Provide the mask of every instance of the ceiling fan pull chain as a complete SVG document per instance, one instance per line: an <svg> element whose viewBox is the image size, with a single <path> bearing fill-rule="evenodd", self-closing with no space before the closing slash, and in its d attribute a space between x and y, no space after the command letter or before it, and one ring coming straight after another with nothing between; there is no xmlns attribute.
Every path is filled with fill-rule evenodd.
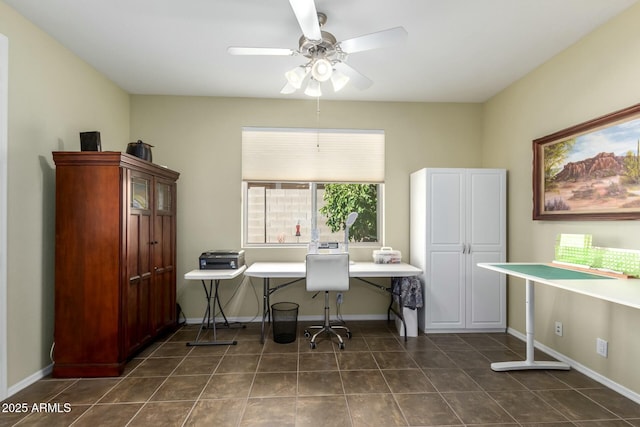
<svg viewBox="0 0 640 427"><path fill-rule="evenodd" d="M320 98L319 96L315 99L317 99L316 121L317 129L317 140L316 145L318 152L319 150L319 136L320 132L319 128L320 118Z"/></svg>

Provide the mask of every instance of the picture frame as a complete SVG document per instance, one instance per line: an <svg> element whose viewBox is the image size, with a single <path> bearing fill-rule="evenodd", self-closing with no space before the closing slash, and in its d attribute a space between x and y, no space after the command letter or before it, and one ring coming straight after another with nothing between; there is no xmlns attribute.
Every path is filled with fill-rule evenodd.
<svg viewBox="0 0 640 427"><path fill-rule="evenodd" d="M632 106L591 120L534 140L533 144L533 220L640 220L640 103Z"/></svg>

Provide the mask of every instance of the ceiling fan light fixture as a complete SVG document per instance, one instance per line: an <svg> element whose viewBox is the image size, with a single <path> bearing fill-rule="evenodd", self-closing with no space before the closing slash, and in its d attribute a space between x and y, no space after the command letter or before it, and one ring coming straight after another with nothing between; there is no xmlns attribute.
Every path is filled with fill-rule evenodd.
<svg viewBox="0 0 640 427"><path fill-rule="evenodd" d="M350 79L350 77L342 73L337 70L333 70L333 72L331 76L331 82L335 93L339 91L346 86Z"/></svg>
<svg viewBox="0 0 640 427"><path fill-rule="evenodd" d="M289 85L290 85L296 89L301 89L302 83L308 72L307 68L303 66L298 66L285 73L285 76L287 80Z"/></svg>
<svg viewBox="0 0 640 427"><path fill-rule="evenodd" d="M296 92L297 88L296 88L288 82L287 83L281 90L280 93L283 94L291 94L295 92Z"/></svg>
<svg viewBox="0 0 640 427"><path fill-rule="evenodd" d="M311 68L311 73L314 79L320 82L324 82L330 79L333 73L333 69L332 65L330 61L324 58L320 58L315 60Z"/></svg>
<svg viewBox="0 0 640 427"><path fill-rule="evenodd" d="M321 84L330 80L335 93L340 91L348 84L362 90L367 89L373 84L372 80L362 74L346 63L347 57L354 53L392 46L405 41L408 36L407 30L400 26L355 37L346 40L338 41L333 34L323 29L327 21L327 15L316 10L316 0L288 0L293 11L302 33L298 40L298 49L251 47L229 47L228 52L233 55L303 56L307 62L285 73L287 84L281 90L281 94L290 94L304 87L304 93L310 96L321 97Z"/></svg>
<svg viewBox="0 0 640 427"><path fill-rule="evenodd" d="M320 97L322 94L320 82L316 80L313 78L311 78L304 92L306 96L316 97Z"/></svg>

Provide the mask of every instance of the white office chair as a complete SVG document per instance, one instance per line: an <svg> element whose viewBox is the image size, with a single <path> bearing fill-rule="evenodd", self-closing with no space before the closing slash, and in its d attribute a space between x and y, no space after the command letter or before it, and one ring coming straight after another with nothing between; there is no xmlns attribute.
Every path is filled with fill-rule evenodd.
<svg viewBox="0 0 640 427"><path fill-rule="evenodd" d="M341 329L346 330L347 338L351 339L351 333L347 327L343 326L331 326L330 322L329 305L329 291L345 291L349 289L349 256L347 252L343 254L308 254L306 258L306 291L315 292L323 291L325 295L324 322L323 326L310 326L304 333L308 339L311 335L308 329L321 329L311 337L310 346L312 349L316 348L316 337L325 332L337 336L339 343L339 348L344 350L344 343L342 337L337 333L335 329Z"/></svg>

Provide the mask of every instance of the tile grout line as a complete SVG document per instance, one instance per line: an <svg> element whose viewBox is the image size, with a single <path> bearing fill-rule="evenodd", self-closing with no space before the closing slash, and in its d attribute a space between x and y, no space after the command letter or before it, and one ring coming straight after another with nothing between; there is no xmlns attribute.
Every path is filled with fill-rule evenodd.
<svg viewBox="0 0 640 427"><path fill-rule="evenodd" d="M401 383L397 383L399 389L397 394L392 390L390 381L385 375L385 370L382 366L386 366L388 370L397 369L409 369L404 364L400 367L397 365L390 365L389 362L394 360L394 356L384 353L392 353L398 351L399 355L406 355L407 359L413 362L424 377L424 380L431 384L433 390L444 402L451 412L462 425L462 420L459 415L445 398L447 396L451 397L447 392L442 391L431 382L425 371L430 368L427 366L421 366L421 363L429 364L434 369L438 368L440 364L434 365L428 362L429 358L424 358L425 354L415 354L418 353L427 353L434 350L440 352L444 357L442 361L446 360L448 365L459 370L468 378L470 387L479 387L478 391L482 392L483 395L513 419L514 425L522 426L526 423L533 423L536 421L519 421L507 408L500 404L497 398L503 399L498 395L494 398L491 393L501 391L508 392L512 388L498 389L501 383L497 382L498 386L494 387L493 377L487 377L487 381L484 381L485 375L479 372L477 376L472 370L480 367L474 363L469 364L465 361L475 362L479 362L486 359L490 362L496 358L502 357L499 351L491 352L492 346L488 344L485 346L482 341L468 340L457 334L458 342L454 341L435 339L434 341L425 335L423 339L417 340L414 345L409 342L409 345L401 343L401 349L398 350L392 349L387 345L391 343L387 328L383 328L377 333L375 329L365 333L373 336L362 336L364 345L362 351L366 351L373 358L374 366L371 370L376 372L382 376L384 383L389 389L394 403L398 408L402 417L405 419L402 421L408 424L408 419L404 409L400 405L399 400L404 401L401 397L402 393L413 394L422 394L424 391L409 391L401 387ZM545 372L543 377L537 376L533 377L533 382L530 381L528 376L515 376L510 373L505 373L508 377L522 388L522 392L531 393L545 405L541 407L541 416L543 416L547 408L561 413L563 419L569 424L585 421L589 422L594 420L592 415L588 415L588 418L583 420L568 420L561 411L551 404L552 400L544 399L538 392L558 390L573 392L585 399L585 404L588 404L587 409L592 408L603 417L602 420L613 420L622 421L627 424L631 425L631 420L638 419L627 416L626 418L621 415L625 410L627 414L634 414L622 406L613 405L613 409L609 409L592 398L587 394L589 389L598 389L607 387L590 386L584 387L588 384L581 381L580 377L568 376L558 374L554 375L550 373ZM247 354L255 354L257 361L252 377L248 376L245 382L248 386L247 392L244 400L238 399L239 410L238 410L236 426L240 426L243 422L243 418L247 415L248 403L251 398L251 391L256 385L261 363L265 361L265 357L270 354L278 355L287 353L287 351L296 352L296 372L295 393L296 399L293 408L294 412L292 417L294 424L298 424L304 420L298 411L302 409L301 404L301 399L305 396L300 396L300 374L304 368L302 359L307 355L325 353L321 352L319 353L307 350L305 352L304 340L300 339L296 347L292 347L286 351L279 353L280 349L270 346L266 343L259 347L250 346L246 348ZM206 389L215 379L216 372L219 368L225 357L232 359L234 355L230 353L231 346L223 350L220 354L216 353L196 354L193 349L183 355L178 355L181 359L169 374L156 376L164 378L151 394L144 401L136 402L119 402L103 403L107 406L112 405L117 405L121 403L140 403L142 404L129 419L128 425L132 424L134 419L151 403L154 396L159 396L160 387L166 386L167 382L191 357L201 358L203 363L209 355L219 357L207 379L201 379L204 383L204 385L193 402L190 409L188 405L181 405L180 415L184 414L182 421L182 426L185 426L192 422L196 421L201 418L192 418L196 413L198 403L204 401L203 397ZM137 369L141 367L144 361L153 360L158 358L153 355L161 355L162 349L165 345L170 343L173 336L160 343L160 345L142 358L140 363L135 365L133 369L124 376L116 381L112 384L106 383L107 388L103 392L92 394L98 397L92 397L91 403L86 404L86 411L79 415L77 419L73 420L70 424L75 425L81 424L78 420L87 420L92 417L86 413L98 406L104 406L98 402L110 393L124 381L134 378L144 378L142 377L132 377ZM343 354L353 353L358 354L361 350L359 347L352 352L347 352L338 351L332 339L331 346L331 350L325 354L332 354L331 358L323 357L319 358L328 362L331 360L337 365L337 370L340 380L340 388L342 397L345 407L345 417L344 422L353 426L353 413L348 401L343 374L350 369L345 369L340 363ZM55 383L48 385L33 396L46 395L53 396L46 399L49 402L61 396L66 391L70 393L76 388L76 385L80 384L79 390L82 391L86 388L81 384L85 381L91 381L94 379L75 379L64 385L62 389L54 394L50 394L49 390L53 391L58 387ZM517 352L508 344L500 341L501 336L492 336L488 334L479 335L484 338L489 338L491 343L498 343L500 349ZM357 370L364 365L358 363L359 357L350 355L348 364L343 366L349 367L353 370ZM480 354L478 360L472 360L460 351L471 351L475 354ZM177 401L181 402L192 401L192 398L184 399L177 399L186 396L193 396L193 394L175 395ZM457 393L472 392L476 390L466 388L462 388L458 391L452 389L451 393ZM365 396L377 393L370 390L359 393L352 393L352 395L360 395ZM190 373L189 369L179 376L197 375L197 373ZM459 343L463 343L469 346L466 350L457 347ZM18 424L24 423L28 423L27 416L17 421ZM217 395L211 399L218 400L228 399L221 395ZM602 400L601 394L594 394L594 397L606 403L609 400ZM102 390L102 386L95 388L92 386L87 389L99 391ZM359 409L368 413L370 407L366 406ZM271 391L267 391L265 395L260 397L278 397L274 394L273 396L267 394ZM370 339L374 342L375 352L369 344ZM159 403L171 403L175 400L169 400L167 401L156 401ZM270 382L264 383L260 380L261 387L266 385L268 388ZM248 339L252 340L256 337L251 332ZM245 355L244 348L236 353ZM200 366L197 362L192 365L195 369ZM546 378L553 378L555 383L545 379ZM445 389L446 379L441 384ZM172 353L165 356L168 358L173 357ZM380 353L381 360L374 355ZM393 338L398 342L398 338L394 334ZM328 394L321 397L331 396L334 394ZM616 418L608 418L609 414ZM72 394L70 394L70 399L74 399ZM242 336L239 332L235 336ZM40 421L39 419L30 418L33 420ZM204 375L207 372L200 370ZM412 406L408 406L407 410L411 409ZM355 361L355 366L350 362ZM442 369L447 368L443 364ZM274 376L273 382L277 380ZM271 351L264 351L268 348ZM268 363L272 363L270 358ZM209 362L208 366L213 366ZM335 391L339 392L334 386ZM456 390L461 387L455 387ZM586 412L582 414L590 414ZM420 364L418 360L422 361ZM574 407L570 405L567 407Z"/></svg>
<svg viewBox="0 0 640 427"><path fill-rule="evenodd" d="M190 349L182 358L182 359L164 379L158 386L153 393L151 393L147 399L130 419L124 427L128 427L133 420L151 400L158 392L163 385L168 381L170 377L186 359L193 350L194 349ZM166 338L155 350L145 357L144 361L148 361L152 356L155 353L170 341L170 338L176 335L177 329L171 336ZM130 374L135 372L144 362L140 363Z"/></svg>

